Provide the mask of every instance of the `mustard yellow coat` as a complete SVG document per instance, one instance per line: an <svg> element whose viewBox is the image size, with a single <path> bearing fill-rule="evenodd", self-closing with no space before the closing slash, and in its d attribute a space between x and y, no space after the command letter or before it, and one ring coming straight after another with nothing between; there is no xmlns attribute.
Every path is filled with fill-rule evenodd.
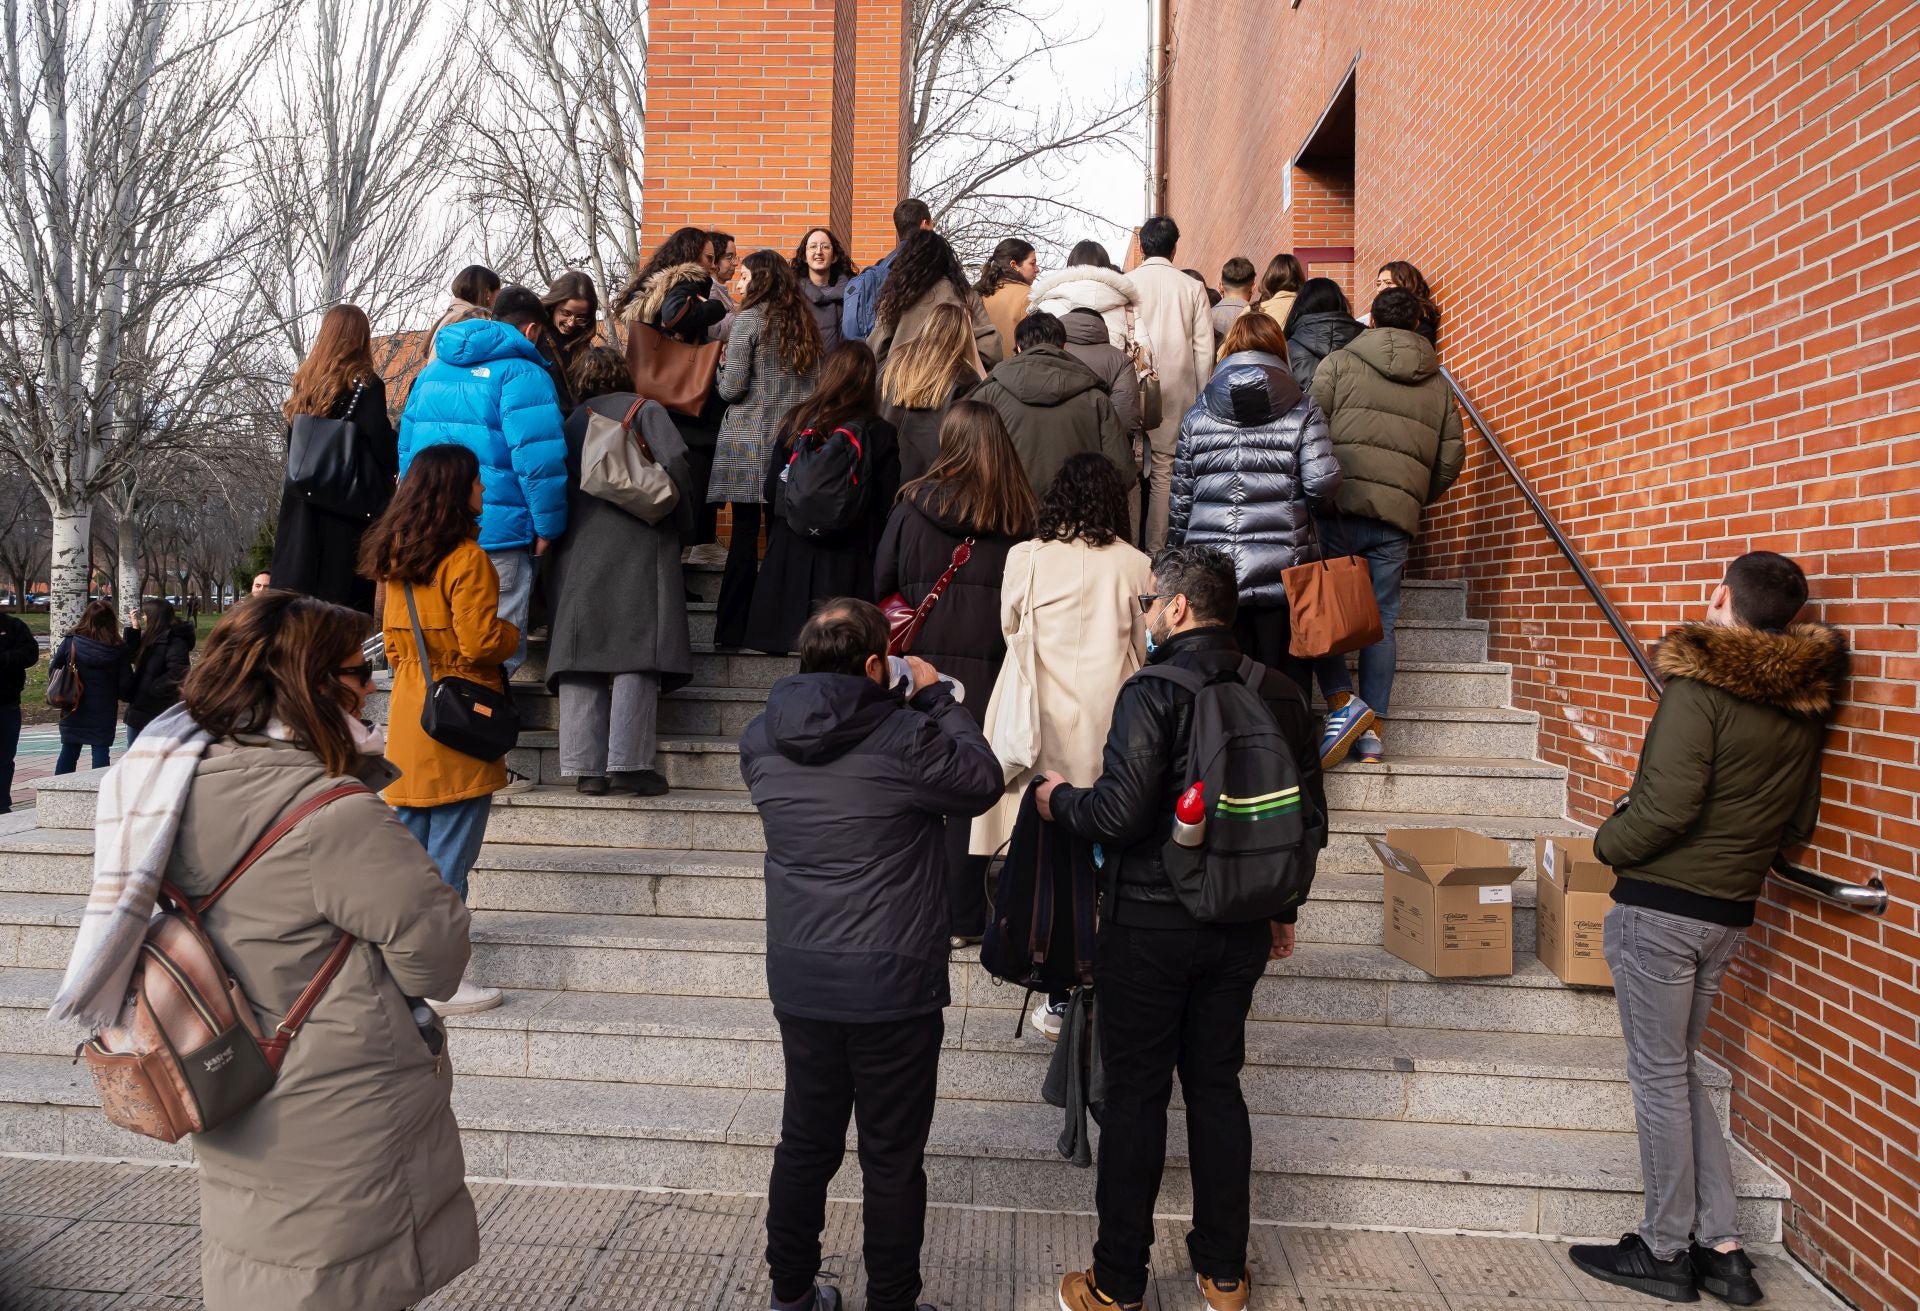
<svg viewBox="0 0 1920 1311"><path fill-rule="evenodd" d="M387 582L382 620L387 653L393 672L387 731L387 758L402 775L383 795L389 805L427 808L489 794L506 785L505 760L486 763L430 739L419 725L427 686L410 624L404 584ZM435 679L456 676L497 685L502 683L501 663L516 651L520 636L516 626L497 617L499 590L495 567L476 541L464 541L439 563L430 582L412 585L431 669Z"/></svg>

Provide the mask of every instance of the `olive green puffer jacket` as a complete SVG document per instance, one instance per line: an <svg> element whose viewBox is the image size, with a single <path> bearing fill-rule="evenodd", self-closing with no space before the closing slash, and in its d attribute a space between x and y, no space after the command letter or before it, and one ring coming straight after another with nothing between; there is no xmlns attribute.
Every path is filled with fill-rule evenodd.
<svg viewBox="0 0 1920 1311"><path fill-rule="evenodd" d="M1337 500L1340 511L1381 520L1412 536L1417 533L1422 508L1438 499L1459 475L1464 455L1461 420L1439 368L1435 348L1416 332L1390 328L1370 328L1342 349L1325 356L1314 376L1309 392L1329 420L1334 451L1344 476Z"/></svg>
<svg viewBox="0 0 1920 1311"><path fill-rule="evenodd" d="M1595 835L1595 854L1617 870L1616 900L1722 923L1751 923L1753 903L1776 856L1808 841L1817 822L1821 779L1820 758L1829 715L1845 677L1845 642L1835 630L1815 623L1796 624L1781 632L1692 622L1673 631L1655 652L1655 667L1668 682L1643 744L1638 770L1626 803Z"/></svg>

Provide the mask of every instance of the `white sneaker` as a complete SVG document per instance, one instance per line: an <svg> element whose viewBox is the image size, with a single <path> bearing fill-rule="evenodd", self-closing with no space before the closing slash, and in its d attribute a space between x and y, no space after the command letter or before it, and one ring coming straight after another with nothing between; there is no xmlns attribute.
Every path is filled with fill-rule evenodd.
<svg viewBox="0 0 1920 1311"><path fill-rule="evenodd" d="M428 999L428 1005L440 1016L473 1014L494 1008L502 1002L501 989L476 985L464 979L450 998L439 1001Z"/></svg>
<svg viewBox="0 0 1920 1311"><path fill-rule="evenodd" d="M1036 1030L1049 1040L1057 1042L1062 1030L1065 1011L1070 1003L1064 1002L1055 1004L1042 997L1029 1018L1031 1023Z"/></svg>
<svg viewBox="0 0 1920 1311"><path fill-rule="evenodd" d="M510 768L507 772L507 783L495 792L495 796L506 795L514 795L530 791L536 785L533 779Z"/></svg>

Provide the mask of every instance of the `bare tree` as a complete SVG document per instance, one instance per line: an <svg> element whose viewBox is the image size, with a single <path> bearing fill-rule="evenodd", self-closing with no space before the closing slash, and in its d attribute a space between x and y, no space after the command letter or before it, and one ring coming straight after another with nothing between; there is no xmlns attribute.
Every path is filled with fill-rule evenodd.
<svg viewBox="0 0 1920 1311"><path fill-rule="evenodd" d="M278 325L294 361L305 355L316 318L328 307L346 300L363 308L378 327L398 326L421 308L429 289L445 276L460 226L446 217L444 180L453 88L464 80L434 7L423 0L307 0L275 58L270 79L246 111L255 183L251 190L264 249L249 267L254 290ZM464 26L461 14L444 15L452 27Z"/></svg>
<svg viewBox="0 0 1920 1311"><path fill-rule="evenodd" d="M607 301L640 260L647 41L645 0L500 0L489 8L489 21L470 41L480 80L513 93L468 97L457 122L463 197L480 215L494 262L542 284L570 266L588 270ZM617 335L618 323L607 321L606 330Z"/></svg>
<svg viewBox="0 0 1920 1311"><path fill-rule="evenodd" d="M193 337L203 318L180 310L216 284L246 245L243 233L223 229L229 191L239 180L233 165L236 110L275 30L278 16L160 0L74 5L72 0L0 0L0 160L7 171L0 239L0 452L19 461L51 511L51 621L57 630L75 621L87 595L92 517L97 497L120 481L163 427L128 422L124 403L161 360L186 359L218 346Z"/></svg>
<svg viewBox="0 0 1920 1311"><path fill-rule="evenodd" d="M16 608L24 608L30 595L33 582L43 576L49 559L50 527L44 500L22 471L11 467L0 473L0 575L11 587Z"/></svg>
<svg viewBox="0 0 1920 1311"><path fill-rule="evenodd" d="M913 193L928 202L938 227L970 263L983 260L1000 237L1017 233L1050 250L1062 251L1093 224L1112 227L1112 219L1081 207L1062 184L1089 159L1105 155L1138 160L1137 128L1149 95L1138 69L1103 95L1083 100L1059 94L1060 78L1049 81L1046 95L1021 99L1015 83L1040 63L1058 69L1092 38L1092 30L1067 23L1058 4L1050 8L1029 0L913 0L910 33L908 127L909 176Z"/></svg>

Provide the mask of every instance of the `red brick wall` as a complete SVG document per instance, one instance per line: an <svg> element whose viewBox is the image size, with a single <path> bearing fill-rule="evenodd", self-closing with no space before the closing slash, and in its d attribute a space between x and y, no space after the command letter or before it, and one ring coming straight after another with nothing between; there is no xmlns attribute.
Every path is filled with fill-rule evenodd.
<svg viewBox="0 0 1920 1311"><path fill-rule="evenodd" d="M1426 271L1445 310L1442 357L1497 428L1641 639L1699 611L1727 558L1753 547L1792 553L1812 575L1815 615L1846 628L1857 650L1856 678L1829 745L1823 824L1805 863L1844 878L1885 877L1897 906L1880 922L1771 890L1710 1037L1714 1055L1734 1070L1737 1136L1793 1182L1788 1241L1821 1275L1864 1307L1913 1309L1920 1284L1920 934L1917 930L1920 760L1920 89L1920 8L1899 0L1737 6L1506 0L1440 10L1377 0L1175 0L1176 54L1170 97L1171 210L1187 234L1179 262L1205 268L1295 236L1281 205L1285 168L1358 53L1354 245L1363 290L1380 262L1406 257ZM1481 443L1470 436L1466 474L1429 520L1417 571L1470 580L1474 610L1494 623L1493 658L1513 662L1517 703L1543 714L1542 755L1571 769L1574 815L1594 821L1627 783L1651 704L1633 667Z"/></svg>
<svg viewBox="0 0 1920 1311"><path fill-rule="evenodd" d="M650 245L685 223L722 228L736 235L743 253L763 246L790 253L807 227L830 222L871 259L891 248L890 212L903 176L902 0L657 0L651 9L644 239ZM889 236L873 251L876 211Z"/></svg>

